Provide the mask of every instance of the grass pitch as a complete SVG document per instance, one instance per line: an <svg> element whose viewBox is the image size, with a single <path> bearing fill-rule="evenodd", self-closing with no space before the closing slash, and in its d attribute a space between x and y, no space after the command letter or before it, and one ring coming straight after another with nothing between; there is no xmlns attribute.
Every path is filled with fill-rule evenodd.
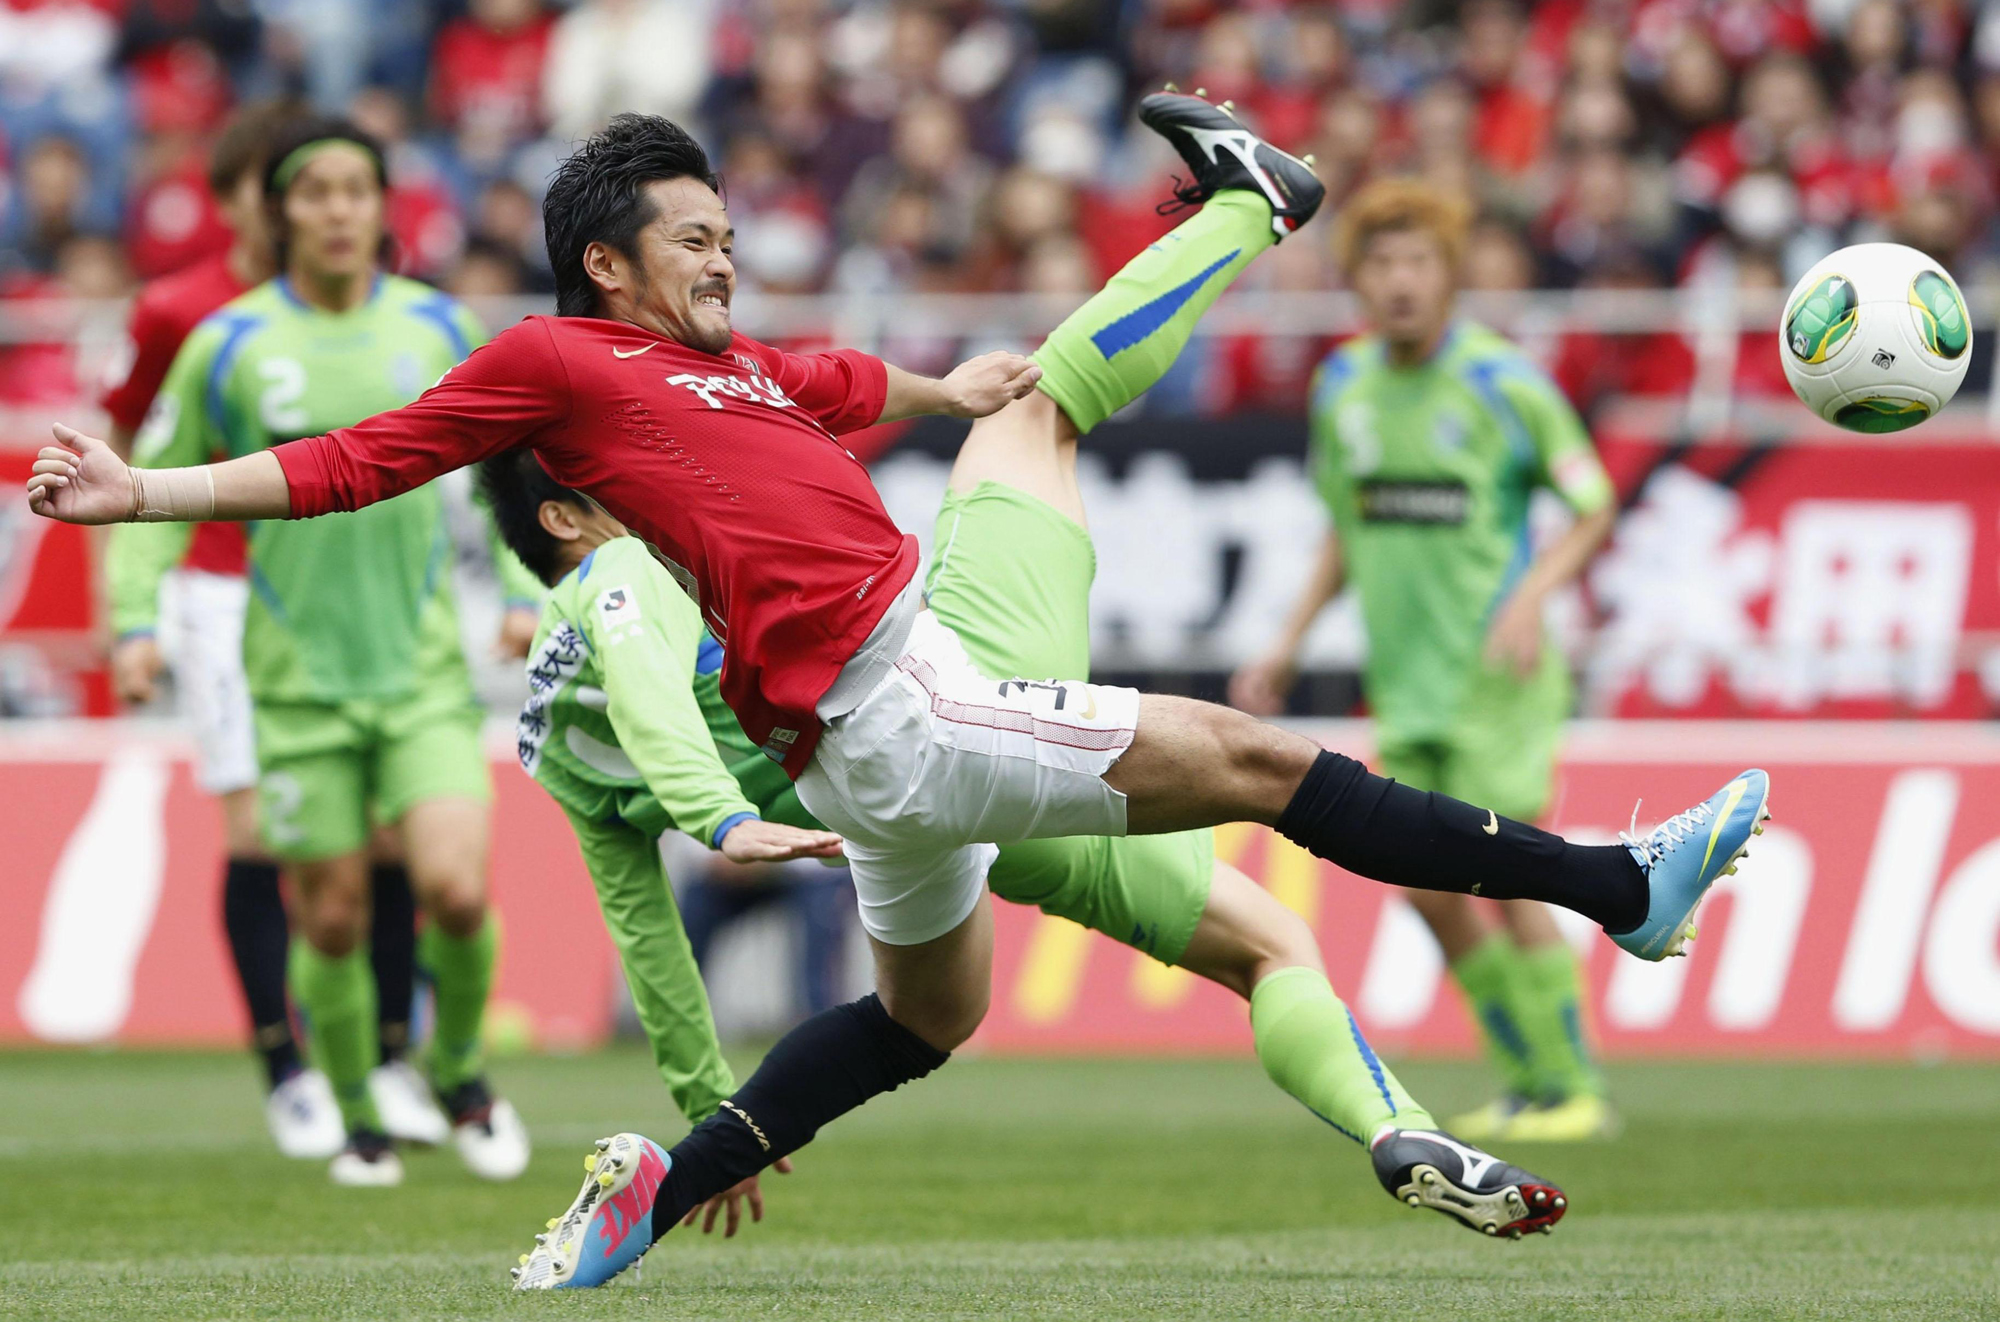
<svg viewBox="0 0 2000 1322"><path fill-rule="evenodd" d="M2000 1067L1631 1065L1612 1072L1628 1126L1616 1143L1506 1152L1567 1186L1574 1210L1553 1237L1498 1244L1390 1201L1372 1181L1360 1152L1266 1084L1253 1061L965 1060L832 1126L770 1190L770 1216L731 1243L678 1230L647 1259L643 1276L597 1292L513 1297L504 1269L574 1192L591 1138L630 1127L669 1141L682 1130L643 1054L621 1050L582 1058L503 1061L494 1074L535 1129L536 1163L520 1183L496 1187L472 1180L449 1152L412 1155L401 1190L335 1190L319 1165L281 1160L263 1136L249 1061L239 1056L31 1053L0 1056L0 1318L1044 1318L1660 1318L2000 1318ZM1483 1100L1477 1066L1412 1065L1404 1079L1442 1112Z"/></svg>

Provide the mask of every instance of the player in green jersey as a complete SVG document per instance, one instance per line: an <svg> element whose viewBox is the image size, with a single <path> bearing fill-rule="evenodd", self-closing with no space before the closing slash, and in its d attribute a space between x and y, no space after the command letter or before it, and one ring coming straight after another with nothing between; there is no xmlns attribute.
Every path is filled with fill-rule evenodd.
<svg viewBox="0 0 2000 1322"><path fill-rule="evenodd" d="M1306 631L1346 582L1357 588L1370 645L1362 684L1375 722L1380 772L1414 786L1465 798L1511 818L1535 822L1551 809L1557 744L1572 698L1566 663L1544 639L1543 608L1549 592L1573 581L1612 529L1614 494L1581 421L1555 385L1505 338L1452 315L1456 268L1467 220L1458 202L1421 182L1388 179L1363 190L1341 216L1340 252L1373 331L1338 348L1319 371L1312 403L1312 466L1333 523L1307 587L1272 651L1234 676L1231 700L1260 715L1280 711ZM1579 966L1546 906L1530 901L1500 902L1495 924L1468 895L1413 891L1406 894L1438 939L1507 1086L1504 1098L1451 1124L1461 1136L1556 1140L1601 1136L1615 1124L1586 1036ZM1555 490L1577 517L1566 533L1531 556L1527 525L1529 498L1538 486Z"/></svg>
<svg viewBox="0 0 2000 1322"><path fill-rule="evenodd" d="M517 1176L528 1161L527 1133L510 1105L492 1094L483 1074L480 1035L495 962L497 923L485 899L489 778L479 736L481 716L460 644L441 494L435 483L365 510L309 523L261 522L249 531L250 598L242 646L255 723L263 835L296 878L298 932L289 967L294 996L310 1026L311 1053L332 1084L349 1136L330 1173L340 1184L397 1184L402 1171L368 1089L379 1051L367 948L370 830L394 827L427 922L418 952L435 988L435 1022L427 1069L461 1155L477 1174L498 1180ZM431 288L381 272L385 172L379 148L349 124L321 119L292 125L273 142L263 181L284 273L227 304L187 337L135 447L139 466L172 466L252 453L286 439L322 433L409 402L469 353L485 334L465 309ZM122 632L148 624L162 574L183 556L190 525L158 523L116 529L109 556L114 625ZM509 595L539 594L539 584L516 582Z"/></svg>

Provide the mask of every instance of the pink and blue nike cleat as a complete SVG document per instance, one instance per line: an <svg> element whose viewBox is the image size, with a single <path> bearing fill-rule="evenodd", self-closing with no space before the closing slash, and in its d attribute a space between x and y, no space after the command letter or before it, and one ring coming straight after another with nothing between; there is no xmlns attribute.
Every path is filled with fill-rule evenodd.
<svg viewBox="0 0 2000 1322"><path fill-rule="evenodd" d="M1629 953L1653 962L1685 953L1685 944L1695 937L1694 914L1709 888L1722 876L1733 874L1753 835L1761 834L1768 819L1769 776L1760 769L1744 771L1705 801L1661 824L1645 837L1623 832L1620 837L1648 878L1650 897L1646 919L1631 932L1612 934L1611 939Z"/></svg>
<svg viewBox="0 0 2000 1322"><path fill-rule="evenodd" d="M653 1242L652 1212L672 1160L658 1144L632 1132L597 1141L596 1150L585 1157L587 1176L580 1192L563 1216L548 1221L548 1233L536 1236L536 1249L520 1257L520 1265L511 1271L517 1291L603 1286L645 1254Z"/></svg>

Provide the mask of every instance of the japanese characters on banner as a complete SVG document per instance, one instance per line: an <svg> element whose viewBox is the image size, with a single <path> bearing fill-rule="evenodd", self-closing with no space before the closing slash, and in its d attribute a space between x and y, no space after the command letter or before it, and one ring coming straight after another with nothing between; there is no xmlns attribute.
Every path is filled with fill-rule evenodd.
<svg viewBox="0 0 2000 1322"><path fill-rule="evenodd" d="M1768 447L1707 446L1674 452L1655 444L1600 437L1600 449L1621 491L1638 495L1588 579L1604 621L1592 643L1586 675L1603 711L1627 716L1986 716L2000 709L2000 447L1982 440L1953 444L1914 440Z"/></svg>
<svg viewBox="0 0 2000 1322"><path fill-rule="evenodd" d="M1703 912L1693 958L1649 965L1624 956L1580 921L1570 931L1586 958L1599 1032L1610 1055L2000 1056L2000 733L1977 724L1623 722L1580 726L1572 739L1554 826L1575 839L1611 841L1643 797L1640 825L1706 796L1747 764L1773 772L1775 822ZM213 804L192 785L184 749L174 737L108 722L0 730L0 830L10 842L0 890L0 1041L234 1043L243 1032L219 919L220 829ZM999 905L994 1004L978 1041L992 1051L1233 1052L1249 1044L1243 1004L1228 993L1056 918ZM574 844L558 810L496 744L493 890L507 933L497 993L503 1014L549 1045L584 1045L607 1034L618 972ZM1309 920L1337 985L1381 1049L1422 1053L1471 1051L1474 1037L1427 932L1391 889L1346 875L1257 828L1224 828L1218 850ZM1323 723L1312 731L1345 751L1366 754L1365 730L1351 723Z"/></svg>

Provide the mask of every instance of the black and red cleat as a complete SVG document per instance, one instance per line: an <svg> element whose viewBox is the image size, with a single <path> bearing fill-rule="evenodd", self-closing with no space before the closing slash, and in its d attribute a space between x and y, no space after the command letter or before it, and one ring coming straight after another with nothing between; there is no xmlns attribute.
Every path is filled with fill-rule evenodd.
<svg viewBox="0 0 2000 1322"><path fill-rule="evenodd" d="M1453 1217L1464 1225L1492 1237L1521 1238L1527 1231L1549 1233L1567 1210L1567 1197L1559 1187L1436 1130L1401 1130L1384 1127L1369 1144L1376 1178L1391 1195L1411 1206L1427 1207Z"/></svg>
<svg viewBox="0 0 2000 1322"><path fill-rule="evenodd" d="M1216 106L1199 95L1184 95L1171 89L1143 97L1138 111L1141 121L1171 143L1194 173L1194 182L1176 186L1173 202L1161 206L1163 214L1180 207L1202 204L1219 191L1235 189L1259 193L1273 208L1272 226L1278 242L1310 220L1325 198L1325 187L1314 174L1310 159L1301 159L1279 150L1237 121L1229 101Z"/></svg>

